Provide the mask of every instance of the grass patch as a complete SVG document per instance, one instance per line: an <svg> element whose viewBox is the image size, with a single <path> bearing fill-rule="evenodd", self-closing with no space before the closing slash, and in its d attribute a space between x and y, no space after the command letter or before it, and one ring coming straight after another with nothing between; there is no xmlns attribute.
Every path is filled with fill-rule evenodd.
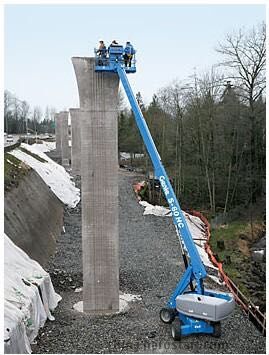
<svg viewBox="0 0 269 355"><path fill-rule="evenodd" d="M20 150L25 153L31 156L37 160L43 163L47 162L48 161L44 159L37 155L38 154L33 153L30 151L22 147L19 147Z"/></svg>
<svg viewBox="0 0 269 355"><path fill-rule="evenodd" d="M259 239L264 230L264 226L261 220L256 220L254 221L251 229L251 224L247 221L237 221L212 229L210 241L211 249L217 257L217 259L223 263L223 267L227 275L238 285L240 289L246 296L250 296L250 293L246 285L245 281L249 276L251 260L251 247L254 242Z"/></svg>
<svg viewBox="0 0 269 355"><path fill-rule="evenodd" d="M17 187L21 178L23 178L28 172L31 168L27 166L22 162L18 159L12 155L8 153L4 153L4 187L5 191L9 191L12 187Z"/></svg>

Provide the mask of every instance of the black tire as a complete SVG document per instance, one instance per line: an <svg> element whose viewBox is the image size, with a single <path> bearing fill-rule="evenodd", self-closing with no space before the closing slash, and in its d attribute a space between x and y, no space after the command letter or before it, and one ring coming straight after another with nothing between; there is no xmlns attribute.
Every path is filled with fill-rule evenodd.
<svg viewBox="0 0 269 355"><path fill-rule="evenodd" d="M160 317L161 321L167 324L172 323L174 320L176 315L176 311L174 309L170 308L162 308L160 312Z"/></svg>
<svg viewBox="0 0 269 355"><path fill-rule="evenodd" d="M181 339L181 320L180 322L179 318L176 318L172 324L171 327L171 332L172 336L175 341L180 341Z"/></svg>
<svg viewBox="0 0 269 355"><path fill-rule="evenodd" d="M212 334L213 337L217 338L221 337L221 323L219 322L215 323L213 325L214 330Z"/></svg>

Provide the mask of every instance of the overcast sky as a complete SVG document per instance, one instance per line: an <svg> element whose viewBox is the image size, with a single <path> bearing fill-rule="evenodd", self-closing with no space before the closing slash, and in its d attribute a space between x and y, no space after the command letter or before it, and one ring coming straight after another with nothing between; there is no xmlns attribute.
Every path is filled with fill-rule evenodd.
<svg viewBox="0 0 269 355"><path fill-rule="evenodd" d="M137 73L129 76L135 92L140 91L145 102L149 103L153 94L176 78L182 80L193 74L195 67L197 74L202 73L220 60L220 55L213 49L224 39L226 34L242 28L249 29L265 20L266 14L265 5L153 5L147 6L105 5L5 5L5 88L14 93L21 99L28 101L31 106L39 106L44 110L47 105L60 110L79 106L76 82L71 60L71 56L93 56L93 49L101 37L108 45L114 38L123 43L127 40L131 41L137 50Z"/></svg>

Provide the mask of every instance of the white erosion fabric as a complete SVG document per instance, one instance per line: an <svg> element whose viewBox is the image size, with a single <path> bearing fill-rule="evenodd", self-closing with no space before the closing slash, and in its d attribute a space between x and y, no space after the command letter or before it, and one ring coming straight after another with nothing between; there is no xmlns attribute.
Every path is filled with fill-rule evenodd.
<svg viewBox="0 0 269 355"><path fill-rule="evenodd" d="M9 152L11 154L35 170L61 201L65 204L73 208L77 205L80 200L80 191L71 180L69 175L63 167L56 163L51 159L44 153L43 154L42 149L49 149L40 144L36 144L32 146L22 143L21 147L37 155L47 161L46 162L42 162L36 159L32 156L22 151L18 148Z"/></svg>
<svg viewBox="0 0 269 355"><path fill-rule="evenodd" d="M50 320L55 320L51 313L56 307L61 298L54 290L49 274L35 261L31 258L11 241L8 236L4 233L4 269L5 273L4 284L4 327L5 353L11 354L20 353L31 353L31 349L30 345L34 340L38 333L39 328L43 326L47 318Z"/></svg>
<svg viewBox="0 0 269 355"><path fill-rule="evenodd" d="M36 143L32 145L32 147L40 152L41 152L45 153L56 149L56 143L54 142L50 142L42 141L42 145L41 143Z"/></svg>
<svg viewBox="0 0 269 355"><path fill-rule="evenodd" d="M207 240L204 223L201 221L199 217L193 216L183 211L182 211L186 220L189 229L200 256L204 264L205 265L217 271L217 268L213 265L209 259L204 247ZM172 217L172 213L171 213L170 209L162 206L154 206L145 201L138 201L145 209L143 214L146 215L153 214L151 215L166 217Z"/></svg>

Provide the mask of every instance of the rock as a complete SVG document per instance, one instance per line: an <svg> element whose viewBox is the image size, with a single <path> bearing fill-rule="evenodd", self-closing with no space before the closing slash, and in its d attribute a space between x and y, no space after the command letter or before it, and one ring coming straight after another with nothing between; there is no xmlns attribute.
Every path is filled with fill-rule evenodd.
<svg viewBox="0 0 269 355"><path fill-rule="evenodd" d="M254 261L260 263L265 261L265 250L261 249L262 250L254 250L252 253L252 257Z"/></svg>

